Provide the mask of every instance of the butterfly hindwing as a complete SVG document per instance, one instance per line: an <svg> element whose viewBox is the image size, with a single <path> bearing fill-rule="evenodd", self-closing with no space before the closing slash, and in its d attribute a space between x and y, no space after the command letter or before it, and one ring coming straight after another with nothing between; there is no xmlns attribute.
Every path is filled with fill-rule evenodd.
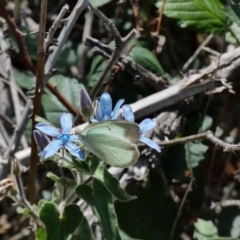
<svg viewBox="0 0 240 240"><path fill-rule="evenodd" d="M95 155L108 164L117 167L126 167L135 163L139 156L139 152L137 148L140 134L139 126L135 123L124 121L105 121L103 122L90 124L82 131L81 135L82 141L90 152L94 153Z"/></svg>

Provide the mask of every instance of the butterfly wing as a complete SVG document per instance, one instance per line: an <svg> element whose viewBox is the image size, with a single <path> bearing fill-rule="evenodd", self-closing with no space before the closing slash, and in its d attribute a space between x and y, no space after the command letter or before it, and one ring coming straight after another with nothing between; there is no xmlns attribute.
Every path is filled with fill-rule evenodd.
<svg viewBox="0 0 240 240"><path fill-rule="evenodd" d="M139 156L138 145L139 140L140 132L139 126L135 123L123 121L105 121L103 122L90 124L82 131L81 135L82 141L90 152L91 152L104 161L108 164L115 167L126 167L136 163Z"/></svg>

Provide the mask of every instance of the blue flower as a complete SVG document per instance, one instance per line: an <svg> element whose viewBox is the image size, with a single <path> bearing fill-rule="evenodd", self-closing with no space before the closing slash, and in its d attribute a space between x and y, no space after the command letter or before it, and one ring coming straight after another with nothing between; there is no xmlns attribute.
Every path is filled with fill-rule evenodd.
<svg viewBox="0 0 240 240"><path fill-rule="evenodd" d="M139 141L145 143L145 144L159 152L161 152L161 150L158 144L157 144L153 141L150 139L146 137L144 137L144 133L154 128L156 124L157 123L153 121L149 118L148 118L144 120L139 124L140 130L140 136ZM132 109L129 105L124 105L122 106L123 116L127 121L134 122L134 115Z"/></svg>
<svg viewBox="0 0 240 240"><path fill-rule="evenodd" d="M104 121L109 120L114 120L118 119L119 115L119 111L121 106L125 100L124 99L120 99L115 106L113 112L112 109L112 100L111 96L107 93L103 93L100 98L100 102L96 100L94 103L95 107L94 106L95 113L95 117L97 118L91 117L90 120L92 122Z"/></svg>
<svg viewBox="0 0 240 240"><path fill-rule="evenodd" d="M61 118L60 119L61 127L61 131L58 129L49 125L44 123L39 123L35 125L36 129L45 134L55 139L47 145L43 150L42 159L45 159L55 154L59 149L63 147L67 149L70 153L71 154L81 160L85 160L85 154L83 150L79 147L72 142L74 142L79 141L79 137L77 135L71 134L70 133L70 132L72 128L72 121L71 114L62 114Z"/></svg>

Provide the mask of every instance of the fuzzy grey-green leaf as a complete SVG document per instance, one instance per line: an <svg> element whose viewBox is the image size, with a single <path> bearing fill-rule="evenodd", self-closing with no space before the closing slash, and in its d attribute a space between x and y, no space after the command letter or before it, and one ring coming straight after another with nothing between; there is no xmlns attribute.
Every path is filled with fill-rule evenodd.
<svg viewBox="0 0 240 240"><path fill-rule="evenodd" d="M44 224L46 229L47 235L47 240L65 240L73 233L80 223L82 219L82 214L79 207L76 205L72 204L65 207L63 213L61 214L59 213L58 206L53 203L49 202L44 202L40 210L40 218Z"/></svg>
<svg viewBox="0 0 240 240"><path fill-rule="evenodd" d="M118 231L118 225L114 207L112 197L110 193L104 186L104 185L97 180L93 179L93 188L87 185L82 185L78 186L76 190L76 194L85 201L91 206L95 214L99 219L100 226L102 233L102 239L120 240L121 239Z"/></svg>

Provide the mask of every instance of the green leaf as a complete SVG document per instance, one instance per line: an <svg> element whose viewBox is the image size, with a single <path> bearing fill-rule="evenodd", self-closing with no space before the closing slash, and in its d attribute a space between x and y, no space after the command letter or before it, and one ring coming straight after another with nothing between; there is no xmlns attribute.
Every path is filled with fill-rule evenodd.
<svg viewBox="0 0 240 240"><path fill-rule="evenodd" d="M17 210L17 213L24 215L29 216L29 209L27 208L17 207L16 212Z"/></svg>
<svg viewBox="0 0 240 240"><path fill-rule="evenodd" d="M90 226L89 225L87 219L83 216L82 220L77 230L74 235L72 240L95 240L95 238Z"/></svg>
<svg viewBox="0 0 240 240"><path fill-rule="evenodd" d="M69 235L73 234L76 229L79 225L81 221L83 216L78 206L73 204L66 206L62 214L60 214L57 206L53 203L49 202L45 202L42 206L40 212L40 218L44 224L46 228L47 236L47 240L66 240L69 236Z"/></svg>
<svg viewBox="0 0 240 240"><path fill-rule="evenodd" d="M35 115L35 121L39 123L45 123L46 124L54 127L54 125L50 123L50 122L43 118L37 115Z"/></svg>
<svg viewBox="0 0 240 240"><path fill-rule="evenodd" d="M186 161L188 168L194 168L198 166L200 161L204 159L205 159L204 153L205 154L208 148L209 147L203 144L199 141L195 141L193 142L189 142L185 144L186 157Z"/></svg>
<svg viewBox="0 0 240 240"><path fill-rule="evenodd" d="M236 238L226 237L216 237L212 238L206 238L208 239L204 238L207 240L236 240ZM200 240L205 240L203 238Z"/></svg>
<svg viewBox="0 0 240 240"><path fill-rule="evenodd" d="M240 9L239 5L228 5L229 6L224 6L226 7L222 10L227 17L229 17L229 18L232 22L238 24L236 25L240 26ZM236 4L237 1L235 1L235 4Z"/></svg>
<svg viewBox="0 0 240 240"><path fill-rule="evenodd" d="M234 219L232 223L231 234L231 238L232 236L235 240L236 239L240 237L240 217L238 214Z"/></svg>
<svg viewBox="0 0 240 240"><path fill-rule="evenodd" d="M47 175L47 177L54 181L55 182L60 182L60 179L62 179L55 174L51 172L48 172Z"/></svg>
<svg viewBox="0 0 240 240"><path fill-rule="evenodd" d="M194 223L195 229L194 234L194 238L201 239L200 237L209 238L217 237L217 229L212 222L213 221L206 221L202 219L197 219L197 222Z"/></svg>
<svg viewBox="0 0 240 240"><path fill-rule="evenodd" d="M141 183L137 184L133 183L129 185L129 190L132 194L137 195L137 199L126 203L116 202L115 208L117 215L120 228L127 234L133 238L137 239L146 240L169 240L170 236L171 228L176 217L177 212L177 208L174 207L175 204L173 200L170 196L166 194L164 187L159 184L159 179L152 176L146 179L147 183L141 185ZM172 240L179 239L180 233L178 229L176 229L175 234L172 238ZM125 240L128 239L130 240L132 238L121 238Z"/></svg>
<svg viewBox="0 0 240 240"><path fill-rule="evenodd" d="M127 240L125 239L130 240L142 240L140 239L132 238L123 231L120 229L119 231L121 238L122 239Z"/></svg>
<svg viewBox="0 0 240 240"><path fill-rule="evenodd" d="M36 60L37 58L37 49L38 39L37 35L28 33L26 33L26 36L24 38L25 45L29 54L31 58L31 59Z"/></svg>
<svg viewBox="0 0 240 240"><path fill-rule="evenodd" d="M46 231L42 228L38 228L37 231L36 236L37 234L37 239L40 240L46 240L47 234L46 236Z"/></svg>
<svg viewBox="0 0 240 240"><path fill-rule="evenodd" d="M16 81L17 84L22 88L29 90L33 89L35 84L36 84L36 76L32 73L29 71L15 71L14 73L14 77Z"/></svg>
<svg viewBox="0 0 240 240"><path fill-rule="evenodd" d="M115 197L119 200L125 202L135 199L137 197L128 195L120 186L120 185L117 179L110 174L107 170L99 161L94 155L93 157L89 157L87 161L83 162L77 161L78 160L73 160L74 163L77 169L82 172L90 174L92 177L100 181L112 194Z"/></svg>
<svg viewBox="0 0 240 240"><path fill-rule="evenodd" d="M98 180L103 184L104 184L107 189L111 192L113 196L117 198L119 200L125 202L135 199L137 197L128 195L120 186L119 181L108 172L106 168L102 165L96 157L93 157L89 159L90 174L91 172L92 177Z"/></svg>
<svg viewBox="0 0 240 240"><path fill-rule="evenodd" d="M52 179L55 183L55 188L56 188L52 193L51 201L57 204L59 204L62 199L64 198L63 194L65 194L67 196L72 195L73 192L74 194L74 189L76 186L76 181L71 179L68 179L64 177L59 177L56 175L50 172L48 172L47 175L48 178ZM74 198L75 197L75 193L72 197ZM70 199L69 200L70 202Z"/></svg>
<svg viewBox="0 0 240 240"><path fill-rule="evenodd" d="M68 179L64 177L59 177L53 173L52 172L48 172L47 175L47 177L53 180L54 182L62 184L63 186L67 188L67 187L72 188L76 186L76 181L71 179Z"/></svg>
<svg viewBox="0 0 240 240"><path fill-rule="evenodd" d="M62 73L66 73L66 69L67 69L73 65L76 64L77 60L77 56L76 51L75 49L72 41L67 41L65 44L56 64L56 68L57 67L59 72Z"/></svg>
<svg viewBox="0 0 240 240"><path fill-rule="evenodd" d="M178 24L182 27L192 27L197 30L200 30L207 33L218 33L223 32L225 23L225 16L221 10L223 6L219 0L167 0L164 9L164 14L171 18L177 19ZM155 6L160 7L163 1L159 1Z"/></svg>
<svg viewBox="0 0 240 240"><path fill-rule="evenodd" d="M73 79L67 78L61 75L54 75L50 80L50 82L56 86L58 90L59 91L63 94L65 98L77 108L78 108L79 98L79 91L81 84L78 83L76 79ZM44 110L45 116L45 118L49 121L54 125L58 127L60 127L60 118L61 114L68 111L56 97L47 89L46 90L47 94L44 94L42 98L42 105Z"/></svg>
<svg viewBox="0 0 240 240"><path fill-rule="evenodd" d="M89 87L93 87L99 78L101 74L105 68L107 64L107 62L102 56L96 55L98 56L95 56L92 62L90 70L88 76L88 85ZM110 73L107 74L110 76Z"/></svg>
<svg viewBox="0 0 240 240"><path fill-rule="evenodd" d="M201 128L202 133L203 132L209 130L211 128L213 121L212 117L211 117L207 115L206 115L203 120Z"/></svg>
<svg viewBox="0 0 240 240"><path fill-rule="evenodd" d="M82 173L90 174L90 171L87 161L80 161L74 158L73 157L73 162L77 170L81 172Z"/></svg>
<svg viewBox="0 0 240 240"><path fill-rule="evenodd" d="M95 7L99 7L104 5L110 2L112 0L89 0L90 3Z"/></svg>
<svg viewBox="0 0 240 240"><path fill-rule="evenodd" d="M131 56L133 61L155 74L163 75L165 72L159 62L155 55L149 50L148 49L137 45L137 46L134 47L130 53L130 57Z"/></svg>
<svg viewBox="0 0 240 240"><path fill-rule="evenodd" d="M225 37L226 41L234 44L239 44L240 42L240 27L235 23L233 23L228 27L229 31L227 31Z"/></svg>
<svg viewBox="0 0 240 240"><path fill-rule="evenodd" d="M102 239L120 240L121 239L118 231L118 225L114 207L113 203L112 196L104 186L103 184L98 181L94 179L93 182L93 188L87 185L82 185L78 186L76 190L76 194L85 201L91 206L93 210L95 215L99 218L100 227L102 232L103 237Z"/></svg>

